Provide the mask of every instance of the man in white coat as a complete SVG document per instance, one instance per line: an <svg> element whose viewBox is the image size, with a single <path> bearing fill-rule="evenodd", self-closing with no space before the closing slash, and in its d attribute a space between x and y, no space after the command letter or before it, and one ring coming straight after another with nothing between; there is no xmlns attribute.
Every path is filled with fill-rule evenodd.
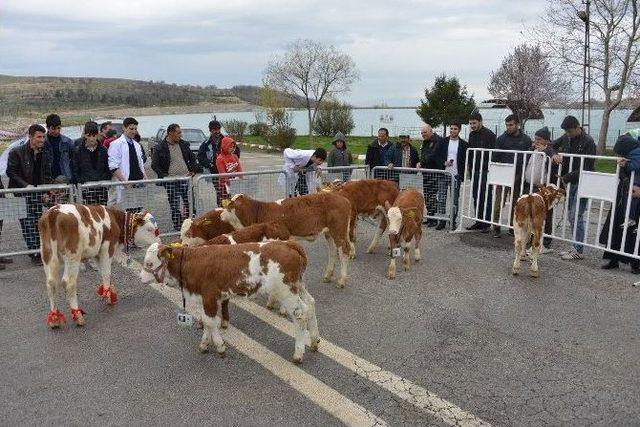
<svg viewBox="0 0 640 427"><path fill-rule="evenodd" d="M290 148L286 148L283 153L284 160L283 171L284 173L279 176L278 183L282 186L286 188L288 197L293 197L296 195L304 195L315 191L315 173L320 165L326 160L327 154L325 148L318 148L315 150L299 150Z"/></svg>
<svg viewBox="0 0 640 427"><path fill-rule="evenodd" d="M144 163L142 155L142 146L133 138L136 136L138 123L134 118L128 117L123 120L123 134L109 145L108 154L109 169L113 172L113 179L117 181L133 181L146 179L146 175L144 169ZM120 204L123 200L123 186L116 186L116 203Z"/></svg>

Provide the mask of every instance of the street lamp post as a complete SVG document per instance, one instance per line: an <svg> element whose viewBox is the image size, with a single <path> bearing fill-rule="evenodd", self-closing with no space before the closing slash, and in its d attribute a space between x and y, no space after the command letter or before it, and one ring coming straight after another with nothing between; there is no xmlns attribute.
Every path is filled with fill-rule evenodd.
<svg viewBox="0 0 640 427"><path fill-rule="evenodd" d="M581 122L583 127L588 134L590 130L591 114L591 81L590 58L590 6L591 0L582 0L586 10L582 10L577 13L578 17L585 23L585 32L583 62L583 79L582 102L582 118Z"/></svg>

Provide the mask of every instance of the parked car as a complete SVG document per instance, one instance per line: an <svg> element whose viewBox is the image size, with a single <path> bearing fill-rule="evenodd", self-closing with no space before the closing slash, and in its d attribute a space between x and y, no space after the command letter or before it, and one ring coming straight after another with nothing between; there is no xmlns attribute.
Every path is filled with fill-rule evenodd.
<svg viewBox="0 0 640 427"><path fill-rule="evenodd" d="M193 128L181 128L182 132L182 139L190 144L190 150L196 154L200 146L207 138L205 134L201 129ZM166 127L162 127L158 129L155 137L152 137L150 142L152 154L157 143L163 140L166 136L167 132Z"/></svg>

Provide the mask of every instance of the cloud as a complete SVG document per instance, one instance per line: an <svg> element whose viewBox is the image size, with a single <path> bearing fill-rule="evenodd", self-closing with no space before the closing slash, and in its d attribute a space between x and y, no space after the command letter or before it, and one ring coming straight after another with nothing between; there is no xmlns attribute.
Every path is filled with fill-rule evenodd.
<svg viewBox="0 0 640 427"><path fill-rule="evenodd" d="M488 77L512 47L527 37L520 32L543 12L544 2L533 0L514 2L487 0L482 2L463 0L444 3L430 0L394 2L376 0L347 2L334 0L312 3L307 2L238 0L231 2L196 0L185 2L161 0L97 2L26 0L5 0L0 8L0 74L116 77L198 84L214 84L222 88L238 84L260 84L266 62L297 38L310 38L333 44L354 57L362 78L346 98L356 105L365 105L386 100L389 104L417 105L424 89L440 73L454 74L480 97L485 97Z"/></svg>

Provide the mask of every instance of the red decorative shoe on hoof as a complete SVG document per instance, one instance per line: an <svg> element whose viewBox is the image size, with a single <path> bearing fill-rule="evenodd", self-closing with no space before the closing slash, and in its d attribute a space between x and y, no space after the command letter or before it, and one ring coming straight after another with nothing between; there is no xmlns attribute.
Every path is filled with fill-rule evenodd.
<svg viewBox="0 0 640 427"><path fill-rule="evenodd" d="M102 283L97 290L97 294L101 297L106 298L109 305L114 305L117 301L117 292L113 291L111 287L106 287Z"/></svg>
<svg viewBox="0 0 640 427"><path fill-rule="evenodd" d="M86 313L80 308L76 308L78 309L71 309L71 312L72 318L75 324L79 327L84 326L85 323L83 315Z"/></svg>
<svg viewBox="0 0 640 427"><path fill-rule="evenodd" d="M50 311L47 317L47 324L51 329L55 329L60 327L61 325L65 323L65 318L62 312L60 310L52 311L54 310Z"/></svg>

